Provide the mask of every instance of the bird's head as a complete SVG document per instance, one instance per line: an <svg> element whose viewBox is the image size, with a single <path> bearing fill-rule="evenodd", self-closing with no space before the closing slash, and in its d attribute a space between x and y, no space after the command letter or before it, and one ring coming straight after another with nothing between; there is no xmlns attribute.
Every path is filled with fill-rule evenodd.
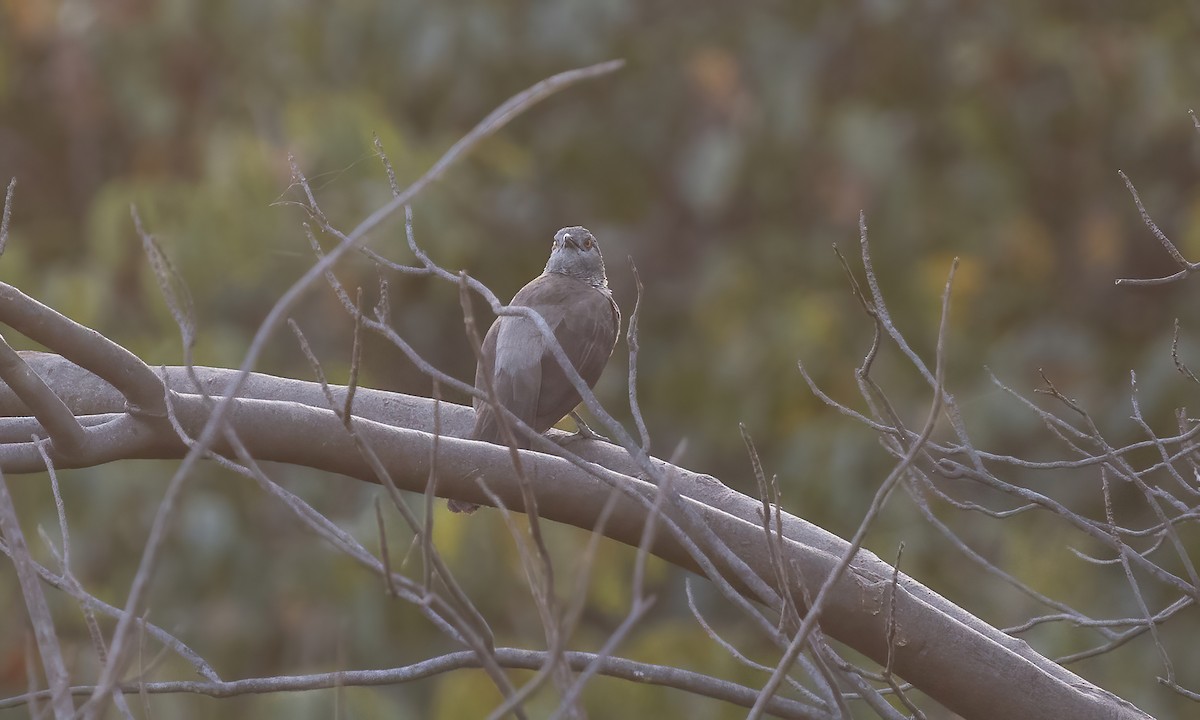
<svg viewBox="0 0 1200 720"><path fill-rule="evenodd" d="M550 256L544 271L566 275L580 279L596 287L607 287L607 282L604 263L598 243L590 231L580 226L561 228L555 235Z"/></svg>

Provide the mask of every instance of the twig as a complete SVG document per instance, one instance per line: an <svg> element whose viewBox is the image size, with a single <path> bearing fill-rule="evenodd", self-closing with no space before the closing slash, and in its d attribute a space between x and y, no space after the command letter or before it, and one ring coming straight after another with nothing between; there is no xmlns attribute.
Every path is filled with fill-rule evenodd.
<svg viewBox="0 0 1200 720"><path fill-rule="evenodd" d="M896 599L898 587L899 569L905 544L901 541L897 549L896 558L893 564L893 574L888 587L888 606L886 626L887 658L882 675L897 697L916 720L925 720L925 715L912 701L901 686L897 683L893 673L893 665L897 639L898 625L896 617Z"/></svg>
<svg viewBox="0 0 1200 720"><path fill-rule="evenodd" d="M873 265L869 248L867 226L864 212L860 211L859 219L860 248L863 265L872 299L871 310L882 328L911 363L922 375L931 388L936 389L937 380L896 327L893 322L883 297Z"/></svg>
<svg viewBox="0 0 1200 720"><path fill-rule="evenodd" d="M1180 358L1178 349L1180 330L1180 322L1178 318L1175 318L1173 332L1171 350L1171 356L1175 367L1182 375L1196 384L1200 384L1200 380Z"/></svg>
<svg viewBox="0 0 1200 720"><path fill-rule="evenodd" d="M650 449L650 436L638 400L637 363L640 347L638 331L642 298L644 288L632 256L628 256L631 272L634 278L637 292L634 308L628 323L627 334L627 344L629 352L628 391L631 413L634 419L640 437L642 450L649 455Z"/></svg>
<svg viewBox="0 0 1200 720"><path fill-rule="evenodd" d="M182 277L152 234L145 230L135 206L131 205L130 210L136 231L142 241L144 251L160 289L161 294L181 334L186 366L191 367L191 355L196 339L196 329L194 305L190 292Z"/></svg>
<svg viewBox="0 0 1200 720"><path fill-rule="evenodd" d="M64 501L61 494L56 470L45 443L35 435L33 440L42 456L45 465L54 499L62 544L61 552L57 551L41 526L37 527L39 534L61 568L63 581L72 586L71 594L77 596L86 594L71 571L71 542ZM96 651L98 659L103 663L107 659L107 648L94 612L85 602L79 602L93 647Z"/></svg>
<svg viewBox="0 0 1200 720"><path fill-rule="evenodd" d="M65 592L78 602L87 612L95 611L115 619L120 617L121 610L98 599L82 590L74 576L59 575L35 561L31 561L33 568L44 582ZM219 682L221 677L196 652L160 627L151 623L143 623L144 631L189 663L197 674L209 680ZM0 552L11 557L11 550L5 544L0 546Z"/></svg>
<svg viewBox="0 0 1200 720"><path fill-rule="evenodd" d="M547 660L538 670L534 677L503 703L489 713L488 720L498 720L519 703L532 696L554 673L570 670L561 659L566 649L566 641L574 632L587 604L587 592L592 576L592 571L604 531L621 495L614 488L610 494L596 521L581 560L577 565L573 595L563 614L560 632L554 637L552 646L547 649ZM510 523L509 514L500 502L501 511L506 523Z"/></svg>
<svg viewBox="0 0 1200 720"><path fill-rule="evenodd" d="M468 651L458 651L402 667L379 670L349 670L298 676L265 677L216 683L191 681L149 682L141 684L146 692L152 694L190 693L220 698L254 694L346 687L376 687L416 681L455 670L479 667L478 658ZM596 672L607 676L640 683L673 688L745 707L752 706L756 694L756 689L674 667L638 662L618 657L603 658ZM546 652L514 648L497 648L497 659L507 668L535 670L544 664ZM830 715L796 701L776 698L768 709L777 717L819 720L830 720ZM48 691L0 699L0 709L24 706L32 700L49 697ZM580 670L598 658L595 653L569 652L563 657L572 669ZM91 695L96 686L77 686L69 689L72 695ZM126 692L135 692L139 689L136 683L121 685Z"/></svg>
<svg viewBox="0 0 1200 720"><path fill-rule="evenodd" d="M739 422L738 427L749 456L762 504L761 519L769 559L774 575L774 580L784 601L779 620L781 629L791 623L794 628L799 622L800 614L791 591L791 580L783 557L782 536L772 532L772 502L778 510L778 497L773 497L772 489L777 489L777 485L774 481L768 482L756 448L750 435L744 424Z"/></svg>
<svg viewBox="0 0 1200 720"><path fill-rule="evenodd" d="M1200 263L1193 263L1186 260L1182 254L1174 244L1156 224L1145 208L1135 187L1123 171L1117 172L1125 184L1132 197L1144 223L1163 246L1176 264L1181 268L1178 272L1166 277L1143 279L1122 278L1115 281L1115 285L1142 286L1163 285L1187 277L1193 272L1200 268Z"/></svg>
<svg viewBox="0 0 1200 720"><path fill-rule="evenodd" d="M435 549L433 545L434 524L436 520L434 505L435 494L438 475L438 452L441 434L441 394L440 385L435 379L432 384L432 395L434 399L434 431L430 451L430 467L426 489L423 498L425 524L423 530L418 536L422 550L423 583L427 592L432 590L432 576L436 563L434 557Z"/></svg>
<svg viewBox="0 0 1200 720"><path fill-rule="evenodd" d="M685 578L685 593L689 609L694 619L709 638L728 653L737 662L746 667L767 673L772 672L773 668L757 662L747 657L731 643L719 634L705 618L699 609L693 592L691 578ZM789 676L784 679L793 690L801 694L805 701L823 708L833 707L837 704L831 687L823 682L818 682L819 688L825 697L821 698ZM809 676L815 680L820 681L821 677L802 654L798 660L804 667Z"/></svg>
<svg viewBox="0 0 1200 720"><path fill-rule="evenodd" d="M12 201L17 181L15 176L11 178L6 191L2 214L0 214L0 255L4 253L8 239L8 234L12 208Z"/></svg>
<svg viewBox="0 0 1200 720"><path fill-rule="evenodd" d="M24 600L29 619L32 625L47 682L51 690L51 705L58 720L70 720L74 717L75 709L68 692L68 676L59 645L51 614L32 562L4 476L0 472L0 532L5 538L9 556L13 563Z"/></svg>
<svg viewBox="0 0 1200 720"><path fill-rule="evenodd" d="M1156 625L1151 618L1151 614L1125 554L1121 553L1121 564L1129 586L1142 613L1167 673L1167 681L1174 682L1174 671L1170 657L1162 643L1157 631ZM1106 518L1110 529L1115 528L1115 522L1109 485L1107 469L1102 467L1101 474L1101 482ZM1123 545L1120 535L1114 531L1113 538L1118 544Z"/></svg>
<svg viewBox="0 0 1200 720"><path fill-rule="evenodd" d="M380 545L380 559L384 570L383 574L387 593L390 597L397 597L398 595L396 588L392 580L392 574L388 544L382 512L380 498L376 497L373 504L374 506L378 533Z"/></svg>

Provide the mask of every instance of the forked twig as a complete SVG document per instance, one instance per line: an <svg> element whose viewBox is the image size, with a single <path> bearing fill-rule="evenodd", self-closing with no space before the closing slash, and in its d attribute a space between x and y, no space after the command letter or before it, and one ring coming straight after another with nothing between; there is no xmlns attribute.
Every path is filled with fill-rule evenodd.
<svg viewBox="0 0 1200 720"><path fill-rule="evenodd" d="M1115 284L1119 286L1147 286L1162 285L1185 278L1200 268L1200 263L1194 263L1187 260L1175 245L1157 225L1146 210L1136 189L1130 180L1123 171L1117 171L1133 198L1134 202L1145 225L1159 241L1175 263L1180 267L1179 271L1171 275L1163 277L1142 279L1128 278L1116 279Z"/></svg>

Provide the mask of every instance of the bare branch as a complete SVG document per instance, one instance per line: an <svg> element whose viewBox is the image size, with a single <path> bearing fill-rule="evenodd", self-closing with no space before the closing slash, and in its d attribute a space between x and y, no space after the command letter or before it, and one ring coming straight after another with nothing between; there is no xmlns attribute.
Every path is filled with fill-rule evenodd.
<svg viewBox="0 0 1200 720"><path fill-rule="evenodd" d="M136 232L142 241L143 249L160 289L162 296L177 326L180 330L186 365L191 366L191 355L196 339L196 329L194 305L190 292L181 276L155 238L143 228L141 218L132 204L130 209Z"/></svg>
<svg viewBox="0 0 1200 720"><path fill-rule="evenodd" d="M1178 350L1178 346L1180 329L1180 323L1177 317L1174 322L1171 350L1171 354L1172 360L1177 370L1185 377L1194 383L1200 384L1200 379L1181 361Z"/></svg>
<svg viewBox="0 0 1200 720"><path fill-rule="evenodd" d="M33 414L55 445L57 450L67 455L78 453L87 440L87 433L67 406L25 362L8 343L4 338L0 336L0 380L10 388Z"/></svg>
<svg viewBox="0 0 1200 720"><path fill-rule="evenodd" d="M638 430L642 450L648 454L650 450L650 436L638 402L637 361L640 348L638 333L641 306L644 288L632 256L628 256L628 260L635 282L637 292L634 309L628 322L627 335L627 344L629 351L628 389L631 412Z"/></svg>
<svg viewBox="0 0 1200 720"><path fill-rule="evenodd" d="M12 202L17 181L15 175L8 184L2 211L0 214L0 255L2 255L7 245L10 220L11 218Z"/></svg>
<svg viewBox="0 0 1200 720"><path fill-rule="evenodd" d="M37 644L43 667L50 690L51 705L58 720L69 720L74 717L75 709L68 693L68 676L60 649L51 614L31 559L4 476L0 472L0 533L5 539L8 554L13 563Z"/></svg>
<svg viewBox="0 0 1200 720"><path fill-rule="evenodd" d="M1156 224L1147 212L1135 187L1123 171L1117 171L1132 196L1142 220L1163 246L1176 264L1181 268L1178 272L1166 277L1147 279L1138 279L1124 278L1116 280L1116 285L1141 286L1161 285L1185 278L1200 267L1200 263L1193 263L1186 260L1176 246Z"/></svg>
<svg viewBox="0 0 1200 720"><path fill-rule="evenodd" d="M381 670L351 670L300 676L286 676L222 682L152 682L121 685L125 692L136 692L141 689L150 694L194 693L219 698L243 695L341 687L366 687L392 685L419 680L455 670L479 667L477 658L471 652L463 651L441 656L404 667ZM716 678L668 666L648 664L617 657L603 658L598 669L599 674L635 682L674 688L746 707L753 705L756 690ZM506 668L536 670L545 662L545 652L510 648L497 648L497 658ZM768 710L777 717L823 720L831 716L796 701L776 698ZM598 655L582 652L565 653L565 659L573 670L580 670L594 661ZM0 709L24 706L35 698L49 697L47 692L43 691L0 700ZM91 695L95 690L90 685L69 688L73 695Z"/></svg>
<svg viewBox="0 0 1200 720"><path fill-rule="evenodd" d="M95 331L72 321L54 310L32 299L10 285L0 283L0 321L27 337L45 346L78 365L87 368L116 388L130 404L133 411L154 415L163 413L162 386L154 372L134 354Z"/></svg>
<svg viewBox="0 0 1200 720"><path fill-rule="evenodd" d="M943 638L939 654L913 653L910 648L897 648L896 674L919 683L936 678L935 698L962 714L1003 707L1019 714L1033 687L1052 694L1084 716L1111 703L1100 691L911 580L901 574L896 615L929 628ZM344 432L342 420L329 408L318 384L252 374L246 391L256 396L237 399L230 417L231 427L247 442L244 451L261 461L282 461L378 482L370 465L345 447L328 441ZM634 547L641 544L642 524L653 503L655 488L636 477L640 470L624 450L604 443L585 443L565 458L521 451L547 518L591 529L615 486L622 490L606 535ZM428 483L428 467L412 460L429 457L434 405L428 398L412 398L361 388L355 398L355 430L373 446L399 486L420 494ZM702 524L719 533L760 578L773 573L762 547L762 501L735 493L715 479L655 460L657 472L674 476L672 496L697 514ZM820 621L829 634L884 663L886 655L883 616L862 605L864 587L884 586L893 569L867 552L855 555L853 577L842 580ZM470 432L472 409L442 401L440 413L446 435L441 438L442 483L469 482L473 468L491 467L490 484L513 506L521 502L506 448L458 439ZM801 577L826 578L846 549L847 542L797 517L781 513L786 558ZM104 455L68 461L63 467L78 467L118 457L180 458L187 449L173 429L140 422L137 434L115 437ZM54 356L34 353L25 356L45 378L80 388L66 395L73 410L77 404L99 413L123 403L119 395L102 393L103 382ZM666 514L661 520L670 532L656 534L652 553L678 566L722 577ZM163 379L185 391L174 398L179 422L193 433L203 427L211 410L186 392L191 383L182 369L165 369ZM736 589L733 598L718 584L723 596L747 612L759 612L745 598L757 595L735 575L725 582ZM196 372L209 390L219 395L237 373L200 368ZM0 446L0 468L16 467L19 447ZM766 618L746 616L770 638L777 631ZM302 501L272 484L268 490L294 504ZM34 449L24 472L44 467ZM1026 490L1020 496L1027 502L1054 503ZM369 555L357 556L368 567L381 568ZM456 634L433 614L429 619L449 634ZM545 439L546 450L563 452L555 443ZM986 675L992 679L982 685L970 679ZM1102 525L1093 529L1112 542ZM955 650L973 648L969 656ZM333 388L335 399L345 390ZM341 532L330 526L323 533Z"/></svg>

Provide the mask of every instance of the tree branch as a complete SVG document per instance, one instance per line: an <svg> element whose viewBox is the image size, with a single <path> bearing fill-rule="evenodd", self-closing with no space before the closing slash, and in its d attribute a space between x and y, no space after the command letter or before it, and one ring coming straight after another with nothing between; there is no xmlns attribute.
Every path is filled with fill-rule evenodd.
<svg viewBox="0 0 1200 720"><path fill-rule="evenodd" d="M1009 637L901 573L894 594L896 624L905 631L893 648L892 670L955 712L968 716L1046 717L1048 707L1080 717L1144 718L1139 711L1033 651L1024 641ZM259 397L240 397L230 403L229 425L256 459L303 465L375 483L375 472L351 447L338 414L324 407L326 400L317 384L253 374L245 387ZM421 494L427 486L434 416L432 401L361 389L356 393L354 428L376 451L399 488ZM868 551L858 550L846 574L830 587L820 621L823 631L884 665L888 660L887 617L892 595L892 567ZM760 501L732 490L717 480L654 459L673 480L683 502L720 536L763 581L774 584L775 574L764 542ZM520 481L513 472L507 448L463 439L470 425L471 409L442 401L440 407L443 436L440 440L438 494L473 501L487 500L472 478L477 468L489 467L489 487L511 509L523 508ZM609 484L557 457L531 451L520 452L543 518L591 530L612 494ZM103 426L111 435L90 455L54 459L57 467L82 467L128 458L180 458L187 450L167 422L132 422L120 416ZM819 583L832 574L850 546L842 539L798 517L779 512L780 550L796 577ZM75 400L94 412L115 412L118 408L104 404L103 381L44 353L26 353L26 359L58 393L57 380L68 384L60 394L71 408ZM622 449L598 442L578 447L579 454L651 499L657 488L635 477L637 466ZM650 509L622 494L602 532L609 537L637 548ZM28 443L0 446L0 470L11 473L38 471L42 466L35 448ZM199 396L181 392L173 400L179 422L192 432L204 426L212 410ZM649 551L668 562L696 572L698 564L673 535L658 532ZM237 375L233 372L197 367L198 377L217 386ZM165 369L166 384L187 390L186 372L181 368ZM11 394L0 392L0 414L23 413ZM220 439L213 446L221 454L233 453ZM803 589L795 579L790 592L803 598ZM347 389L332 387L333 397L343 397ZM746 586L730 575L731 583L748 593ZM316 407L297 401L311 397Z"/></svg>

